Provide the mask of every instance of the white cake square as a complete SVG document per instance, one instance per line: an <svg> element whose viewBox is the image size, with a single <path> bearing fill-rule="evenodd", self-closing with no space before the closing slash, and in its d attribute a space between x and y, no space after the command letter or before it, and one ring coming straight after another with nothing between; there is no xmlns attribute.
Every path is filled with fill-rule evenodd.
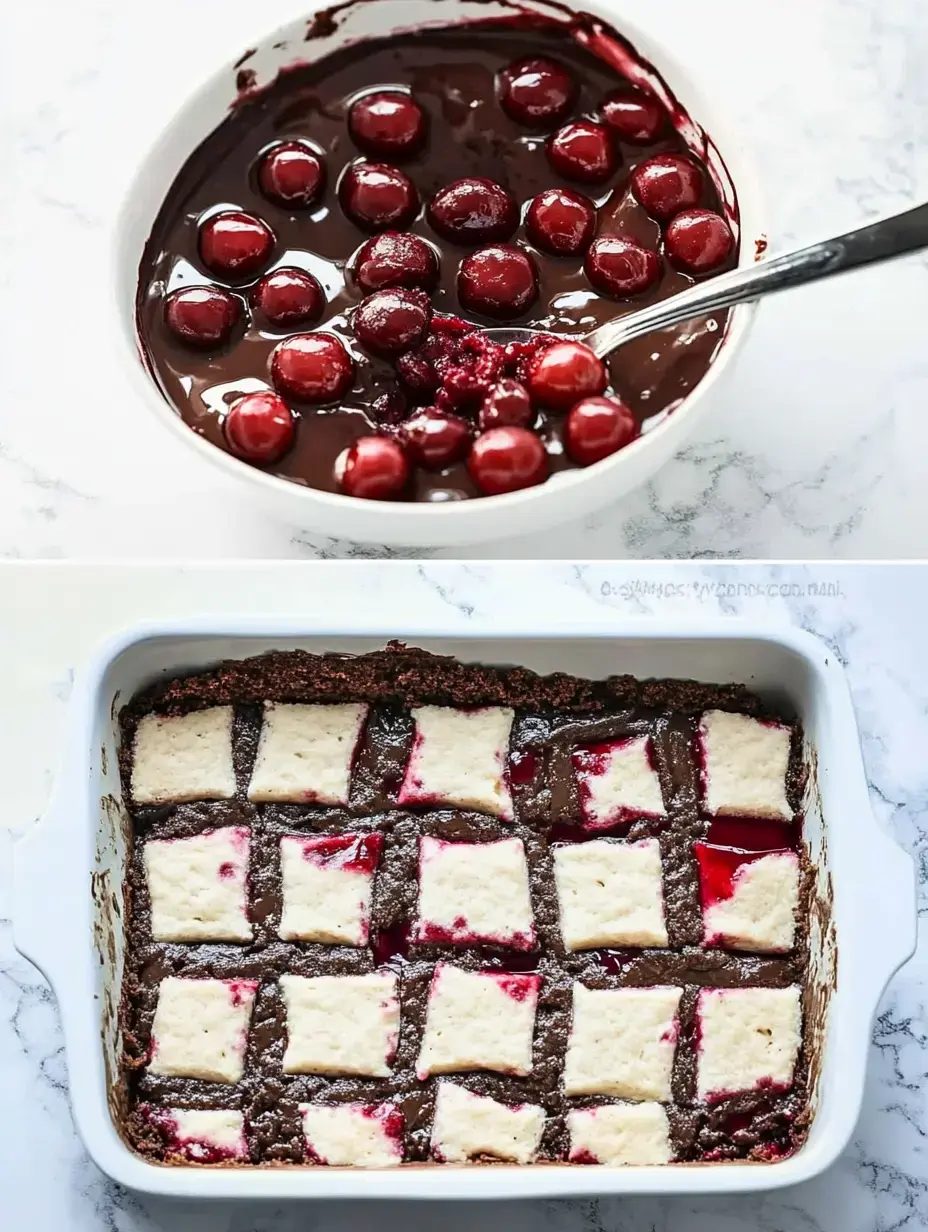
<svg viewBox="0 0 928 1232"><path fill-rule="evenodd" d="M627 1099L669 1101L671 1097L671 1079L677 1033L676 1016L682 989L671 987L657 987L592 990L575 981L573 989L573 1014L564 1067L564 1090L567 1095L609 1095Z"/></svg>
<svg viewBox="0 0 928 1232"><path fill-rule="evenodd" d="M238 979L226 980L168 977L160 983L157 1006L152 1027L150 1073L193 1078L224 1083L237 1083L243 1075L248 1032L258 981Z"/></svg>
<svg viewBox="0 0 928 1232"><path fill-rule="evenodd" d="M367 704L356 703L332 704L286 704L266 702L264 708L263 722L255 764L248 790L248 799L258 802L287 802L344 805L348 802L352 767L368 712Z"/></svg>
<svg viewBox="0 0 928 1232"><path fill-rule="evenodd" d="M424 1033L417 1065L417 1076L422 1080L433 1074L472 1070L491 1070L524 1076L531 1072L534 1023L540 983L540 976L489 971L467 971L450 964L439 963L435 968L429 992Z"/></svg>
<svg viewBox="0 0 928 1232"><path fill-rule="evenodd" d="M645 736L580 747L573 751L572 761L577 779L584 826L589 829L602 829L641 817L662 817L666 814L658 775L652 761L650 738Z"/></svg>
<svg viewBox="0 0 928 1232"><path fill-rule="evenodd" d="M760 1089L783 1092L791 1087L801 1040L802 1009L800 988L792 986L785 988L702 989L697 1006L699 1041L697 1057L697 1097L708 1102L714 1102L738 1093Z"/></svg>
<svg viewBox="0 0 928 1232"><path fill-rule="evenodd" d="M286 836L280 842L282 897L282 912L279 933L282 939L359 946L367 945L374 877L383 842L381 834L344 835Z"/></svg>
<svg viewBox="0 0 928 1232"><path fill-rule="evenodd" d="M531 1163L537 1153L545 1123L545 1109L531 1104L509 1105L488 1097L476 1094L459 1085L449 1082L439 1082L437 1092L431 1139L433 1157L443 1162L460 1163L478 1156L490 1156L523 1164Z"/></svg>
<svg viewBox="0 0 928 1232"><path fill-rule="evenodd" d="M700 869L705 945L757 952L787 952L792 948L795 935L800 886L800 868L797 853L790 851L776 851L760 855L699 843L694 845Z"/></svg>
<svg viewBox="0 0 928 1232"><path fill-rule="evenodd" d="M307 1155L317 1164L371 1168L393 1167L403 1161L403 1116L392 1104L369 1105L358 1103L343 1103L334 1105L300 1104Z"/></svg>
<svg viewBox="0 0 928 1232"><path fill-rule="evenodd" d="M134 740L131 779L131 797L135 804L160 804L212 799L229 799L235 794L236 785L232 754L233 707L220 706L176 716L148 714L139 721Z"/></svg>
<svg viewBox="0 0 928 1232"><path fill-rule="evenodd" d="M508 708L490 707L468 710L426 705L411 712L416 726L413 747L398 798L399 805L424 804L465 808L487 813L508 821L513 819L512 802L508 782L509 739L515 712Z"/></svg>
<svg viewBox="0 0 928 1232"><path fill-rule="evenodd" d="M659 1102L621 1103L571 1110L566 1117L570 1141L569 1162L610 1166L660 1164L671 1162L673 1155L667 1112Z"/></svg>
<svg viewBox="0 0 928 1232"><path fill-rule="evenodd" d="M230 826L204 831L190 837L147 841L143 849L151 911L151 931L153 940L167 942L225 941L249 941L254 933L247 915L247 880L251 834L247 828Z"/></svg>
<svg viewBox="0 0 928 1232"><path fill-rule="evenodd" d="M703 763L703 805L707 814L755 817L789 822L793 815L786 793L786 781L791 745L791 727L769 720L761 720L745 715L713 710L704 713L699 726L699 738Z"/></svg>
<svg viewBox="0 0 928 1232"><path fill-rule="evenodd" d="M288 1042L283 1061L283 1072L387 1077L390 1073L399 1035L400 1011L395 976L373 973L359 976L327 976L305 977L287 974L280 977L280 985L285 1005Z"/></svg>
<svg viewBox="0 0 928 1232"><path fill-rule="evenodd" d="M515 838L483 843L451 842L425 835L419 842L419 897L414 939L420 942L439 942L467 945L487 943L527 950L534 948L536 940L524 843Z"/></svg>
<svg viewBox="0 0 928 1232"><path fill-rule="evenodd" d="M611 946L643 946L666 947L668 943L664 909L660 847L657 839L648 839L632 843L606 839L557 846L552 850L562 938L568 951Z"/></svg>
<svg viewBox="0 0 928 1232"><path fill-rule="evenodd" d="M244 1160L249 1156L244 1130L244 1118L241 1112L233 1110L168 1109L150 1108L149 1119L165 1136L169 1150L197 1162L210 1163L226 1160Z"/></svg>

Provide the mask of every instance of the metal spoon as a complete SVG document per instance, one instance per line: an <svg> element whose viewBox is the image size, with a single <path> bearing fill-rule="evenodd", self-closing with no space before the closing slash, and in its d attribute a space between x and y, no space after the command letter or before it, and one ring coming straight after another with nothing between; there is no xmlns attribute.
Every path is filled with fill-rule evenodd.
<svg viewBox="0 0 928 1232"><path fill-rule="evenodd" d="M924 204L837 237L767 259L750 267L740 268L699 283L676 295L601 325L586 335L578 336L601 358L624 344L645 334L742 303L873 263L885 261L928 247L928 204ZM484 331L488 337L502 344L527 341L541 331L522 327L499 327Z"/></svg>

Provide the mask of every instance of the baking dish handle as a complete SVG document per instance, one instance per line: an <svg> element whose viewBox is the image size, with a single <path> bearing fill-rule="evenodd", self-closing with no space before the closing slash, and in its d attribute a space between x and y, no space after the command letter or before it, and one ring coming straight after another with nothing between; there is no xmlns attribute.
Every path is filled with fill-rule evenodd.
<svg viewBox="0 0 928 1232"><path fill-rule="evenodd" d="M864 876L858 881L856 915L860 951L867 959L864 968L870 975L873 1012L891 979L913 954L917 943L917 879L914 859L873 822L875 833L867 855Z"/></svg>

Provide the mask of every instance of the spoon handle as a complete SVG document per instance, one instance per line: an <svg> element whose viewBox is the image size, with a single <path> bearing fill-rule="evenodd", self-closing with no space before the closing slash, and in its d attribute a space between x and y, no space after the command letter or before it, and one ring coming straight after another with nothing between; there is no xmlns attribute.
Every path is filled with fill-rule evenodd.
<svg viewBox="0 0 928 1232"><path fill-rule="evenodd" d="M599 326L584 340L601 358L626 342L655 330L683 322L790 288L870 264L887 260L928 247L928 204L923 204L839 236L738 269L700 283L674 296Z"/></svg>

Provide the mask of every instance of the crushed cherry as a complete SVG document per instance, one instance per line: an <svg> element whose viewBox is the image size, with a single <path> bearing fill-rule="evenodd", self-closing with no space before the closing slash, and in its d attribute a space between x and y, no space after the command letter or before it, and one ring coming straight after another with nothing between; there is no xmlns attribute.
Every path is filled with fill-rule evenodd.
<svg viewBox="0 0 928 1232"><path fill-rule="evenodd" d="M417 152L424 144L426 127L424 114L419 106L408 93L398 90L372 92L356 100L350 108L348 119L349 132L356 145L366 154L395 159L409 156Z"/></svg>
<svg viewBox="0 0 928 1232"><path fill-rule="evenodd" d="M638 424L631 410L623 403L614 398L592 397L583 399L570 409L564 427L564 447L571 460L584 467L601 460L627 445L639 435Z"/></svg>
<svg viewBox="0 0 928 1232"><path fill-rule="evenodd" d="M630 144L649 144L657 140L667 125L667 114L659 102L652 96L638 90L627 88L619 88L606 95L600 104L599 115L603 122L622 140Z"/></svg>
<svg viewBox="0 0 928 1232"><path fill-rule="evenodd" d="M601 124L588 120L578 120L563 127L550 137L546 145L547 155L553 169L565 179L594 184L603 183L612 176L620 164L620 155L610 131Z"/></svg>
<svg viewBox="0 0 928 1232"><path fill-rule="evenodd" d="M466 177L454 181L437 192L430 201L426 213L430 225L442 237L463 245L472 245L507 239L515 232L519 222L519 212L515 199L501 185L490 179L477 177Z"/></svg>
<svg viewBox="0 0 928 1232"><path fill-rule="evenodd" d="M386 500L395 499L401 495L408 482L410 474L409 462L403 449L398 443L388 437L369 435L358 438L345 453L341 470L340 482L342 490L348 495L365 499Z"/></svg>
<svg viewBox="0 0 928 1232"><path fill-rule="evenodd" d="M470 254L462 260L458 273L457 288L459 299L465 308L476 313L502 319L515 317L526 311L538 296L537 272L532 258L520 248L510 245L489 245Z"/></svg>
<svg viewBox="0 0 928 1232"><path fill-rule="evenodd" d="M403 228L409 225L419 213L419 198L413 183L402 171L386 164L371 162L358 162L348 167L341 178L338 190L339 201L346 216L360 228L372 232Z"/></svg>
<svg viewBox="0 0 928 1232"><path fill-rule="evenodd" d="M669 260L680 269L693 274L705 274L717 269L727 261L734 248L734 238L728 223L717 213L704 209L689 209L676 214L667 227L664 235L665 249Z"/></svg>
<svg viewBox="0 0 928 1232"><path fill-rule="evenodd" d="M498 90L499 102L505 112L516 122L531 127L542 127L560 122L571 112L579 92L577 83L564 66L552 59L541 57L529 57L510 64L500 75Z"/></svg>
<svg viewBox="0 0 928 1232"><path fill-rule="evenodd" d="M472 438L472 430L468 422L459 416L441 411L434 407L427 407L418 411L406 421L402 429L402 439L408 454L415 462L429 469L438 470L460 460L467 454Z"/></svg>
<svg viewBox="0 0 928 1232"><path fill-rule="evenodd" d="M294 415L282 397L272 391L261 391L244 395L232 404L224 418L223 429L231 450L240 457L252 463L265 464L278 460L291 446L295 432Z"/></svg>
<svg viewBox="0 0 928 1232"><path fill-rule="evenodd" d="M547 479L549 470L547 453L539 436L528 429L519 427L497 427L485 432L474 442L467 460L468 471L474 483L486 496L512 492L542 483Z"/></svg>
<svg viewBox="0 0 928 1232"><path fill-rule="evenodd" d="M404 288L389 288L372 293L360 304L353 314L352 323L356 339L367 351L382 356L398 355L417 346L425 337L431 317L431 308L427 294L423 291Z"/></svg>
<svg viewBox="0 0 928 1232"><path fill-rule="evenodd" d="M702 196L704 181L700 167L690 159L676 154L665 153L656 155L635 167L630 178L630 187L635 197L648 213L660 221L666 221L679 211L698 205Z"/></svg>
<svg viewBox="0 0 928 1232"><path fill-rule="evenodd" d="M291 208L306 208L314 204L322 195L326 182L326 168L322 154L304 142L298 141L285 141L271 148L261 159L258 169L258 183L263 195L276 204Z"/></svg>
<svg viewBox="0 0 928 1232"><path fill-rule="evenodd" d="M594 205L587 197L570 189L552 188L537 195L530 203L525 218L526 233L533 244L543 251L558 256L577 255L589 247L596 229L596 214Z"/></svg>
<svg viewBox="0 0 928 1232"><path fill-rule="evenodd" d="M426 241L417 236L402 232L388 231L366 241L357 254L352 269L354 280L363 292L369 293L390 287L418 288L432 291L438 282L439 264L435 251Z"/></svg>
<svg viewBox="0 0 928 1232"><path fill-rule="evenodd" d="M267 261L274 243L274 237L269 227L258 217L239 211L224 211L213 215L201 224L198 237L199 254L204 264L213 272L230 277L243 277L254 273Z"/></svg>
<svg viewBox="0 0 928 1232"><path fill-rule="evenodd" d="M604 364L586 344L573 340L563 340L546 347L538 352L529 365L527 376L528 390L533 399L551 410L566 412L580 400L601 395L608 382L608 374Z"/></svg>
<svg viewBox="0 0 928 1232"><path fill-rule="evenodd" d="M251 297L253 307L264 316L272 326L288 326L296 324L312 324L320 318L326 305L326 298L322 286L314 276L297 268L281 267L266 274L254 287Z"/></svg>
<svg viewBox="0 0 928 1232"><path fill-rule="evenodd" d="M603 236L593 241L584 263L584 270L591 284L603 294L617 298L641 293L655 284L661 277L662 268L659 253L632 241L618 236Z"/></svg>
<svg viewBox="0 0 928 1232"><path fill-rule="evenodd" d="M189 286L178 289L166 297L164 304L164 316L166 324L173 334L185 344L201 349L209 349L220 346L228 340L242 316L242 305L240 300L230 292L220 288L205 286Z"/></svg>
<svg viewBox="0 0 928 1232"><path fill-rule="evenodd" d="M480 430L485 431L494 427L507 426L530 427L535 418L536 414L527 389L520 381L510 378L506 378L491 387L486 395L480 408L478 420Z"/></svg>
<svg viewBox="0 0 928 1232"><path fill-rule="evenodd" d="M341 340L333 334L320 332L293 335L281 342L272 354L271 373L274 385L281 393L305 402L324 404L336 401L350 388L354 375L353 361Z"/></svg>

